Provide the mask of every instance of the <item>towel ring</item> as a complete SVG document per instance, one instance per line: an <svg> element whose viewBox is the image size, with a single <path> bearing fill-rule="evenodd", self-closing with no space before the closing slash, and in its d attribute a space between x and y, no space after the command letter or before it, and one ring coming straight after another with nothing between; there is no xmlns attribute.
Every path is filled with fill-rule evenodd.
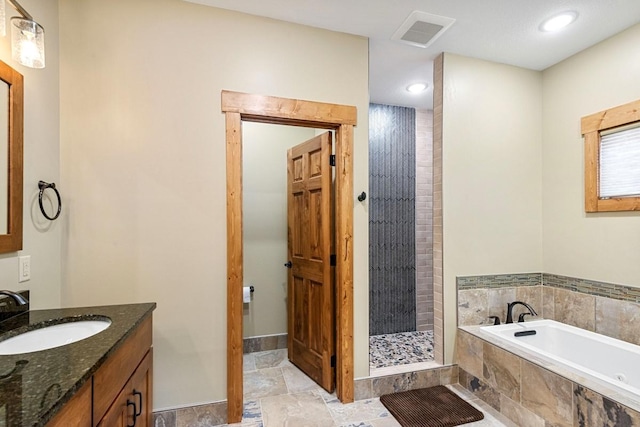
<svg viewBox="0 0 640 427"><path fill-rule="evenodd" d="M38 186L40 190L39 193L39 206L42 213L47 219L52 221L58 218L61 212L61 198L59 193L56 188L55 183L47 183L43 181L39 181ZM51 217L47 214L43 206L42 200L44 192L47 188L51 188L55 193L57 197L58 203L58 207L57 212L55 216Z"/></svg>

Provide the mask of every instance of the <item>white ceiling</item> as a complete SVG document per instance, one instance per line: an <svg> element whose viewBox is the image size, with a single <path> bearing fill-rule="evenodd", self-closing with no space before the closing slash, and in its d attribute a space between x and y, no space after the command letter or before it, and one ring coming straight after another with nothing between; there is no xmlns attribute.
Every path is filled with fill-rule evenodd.
<svg viewBox="0 0 640 427"><path fill-rule="evenodd" d="M325 0L186 0L191 2L342 32L364 36L370 38L370 94L371 102L420 108L432 108L432 90L417 95L409 94L405 89L408 84L418 81L432 83L432 60L443 51L538 70L542 70L639 22L640 18L640 0ZM416 10L457 19L452 27L427 48L415 47L391 40L391 35L400 27L411 12ZM542 21L555 14L567 10L578 11L578 19L570 26L558 33L542 33L538 28Z"/></svg>

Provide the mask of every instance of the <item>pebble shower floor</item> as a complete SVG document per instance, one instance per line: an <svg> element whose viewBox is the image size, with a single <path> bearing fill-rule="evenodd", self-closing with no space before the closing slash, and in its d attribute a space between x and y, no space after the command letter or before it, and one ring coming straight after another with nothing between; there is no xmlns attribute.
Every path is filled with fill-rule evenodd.
<svg viewBox="0 0 640 427"><path fill-rule="evenodd" d="M434 360L433 347L433 331L417 331L413 332L409 332L370 336L370 368L377 368L432 361Z"/></svg>

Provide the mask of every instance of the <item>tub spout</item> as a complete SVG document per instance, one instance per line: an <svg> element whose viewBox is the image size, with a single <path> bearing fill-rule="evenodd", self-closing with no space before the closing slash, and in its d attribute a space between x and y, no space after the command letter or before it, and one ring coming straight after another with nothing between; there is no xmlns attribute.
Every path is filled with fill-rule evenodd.
<svg viewBox="0 0 640 427"><path fill-rule="evenodd" d="M513 308L517 305L522 305L527 308L532 315L537 316L537 314L535 310L528 304L524 302L519 301L515 301L507 304L507 313L506 322L504 323L510 324L508 323L513 323Z"/></svg>

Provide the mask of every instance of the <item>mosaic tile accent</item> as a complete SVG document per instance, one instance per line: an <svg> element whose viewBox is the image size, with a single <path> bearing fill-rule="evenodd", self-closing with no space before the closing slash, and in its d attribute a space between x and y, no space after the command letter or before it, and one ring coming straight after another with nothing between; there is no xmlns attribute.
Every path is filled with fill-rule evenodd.
<svg viewBox="0 0 640 427"><path fill-rule="evenodd" d="M603 282L544 273L543 280L544 285L586 294L633 302L640 302L640 288Z"/></svg>
<svg viewBox="0 0 640 427"><path fill-rule="evenodd" d="M370 368L378 368L430 361L434 361L433 346L433 331L417 331L401 333L370 336Z"/></svg>
<svg viewBox="0 0 640 427"><path fill-rule="evenodd" d="M565 276L545 273L524 273L522 274L484 275L472 276L460 276L455 279L459 290L484 289L510 287L532 286L541 285L568 290L585 294L610 298L620 300L640 303L640 288L623 285Z"/></svg>
<svg viewBox="0 0 640 427"><path fill-rule="evenodd" d="M519 274L508 274L492 275L470 276L460 276L455 279L459 290L487 288L515 287L524 286L536 286L542 284L542 273L523 273Z"/></svg>

